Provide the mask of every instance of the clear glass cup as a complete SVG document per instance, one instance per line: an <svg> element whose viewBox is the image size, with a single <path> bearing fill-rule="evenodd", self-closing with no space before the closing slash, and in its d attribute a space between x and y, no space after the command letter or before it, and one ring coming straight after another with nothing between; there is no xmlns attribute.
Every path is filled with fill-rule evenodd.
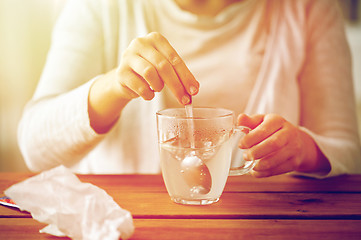
<svg viewBox="0 0 361 240"><path fill-rule="evenodd" d="M246 134L244 128L235 126L235 115L233 111L219 108L193 108L192 116L187 115L185 108L171 108L157 112L157 121L158 139L160 154L160 160L163 178L168 192L173 201L180 204L203 205L210 204L218 201L224 189L230 170L233 149L239 145L237 141L241 134ZM246 161L250 163L241 166L238 164L236 168L238 175L244 174L250 171L254 165L254 161Z"/></svg>

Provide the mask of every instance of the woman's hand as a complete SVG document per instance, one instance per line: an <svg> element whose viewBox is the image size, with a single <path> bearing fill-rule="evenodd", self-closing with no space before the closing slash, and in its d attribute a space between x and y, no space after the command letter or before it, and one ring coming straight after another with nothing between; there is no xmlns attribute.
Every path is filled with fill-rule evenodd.
<svg viewBox="0 0 361 240"><path fill-rule="evenodd" d="M107 132L117 119L125 105L133 98L141 97L146 100L150 100L154 98L156 92L160 92L166 85L174 95L180 104L185 105L191 103L191 96L197 94L199 89L199 83L198 83L181 58L166 39L160 33L151 33L143 37L134 39L123 53L119 66L115 69L100 77L95 81L90 90L89 97L89 113L90 123L94 130L99 133L103 133Z"/></svg>
<svg viewBox="0 0 361 240"><path fill-rule="evenodd" d="M280 116L275 114L257 115L250 117L242 113L238 118L238 124L253 129L247 135L240 140L239 147L243 149L247 149L244 156L246 160L255 159L259 161L254 168L252 174L257 177L266 177L286 173L292 171L326 173L330 171L330 164L326 158L319 149L314 141L309 135Z"/></svg>
<svg viewBox="0 0 361 240"><path fill-rule="evenodd" d="M185 105L191 102L191 96L196 94L200 86L181 58L165 38L161 34L153 32L144 37L133 40L123 54L121 62L116 72L119 85L127 90L126 98L132 98L141 97L146 100L151 100L154 96L154 92L160 92L166 84L167 86L181 104Z"/></svg>

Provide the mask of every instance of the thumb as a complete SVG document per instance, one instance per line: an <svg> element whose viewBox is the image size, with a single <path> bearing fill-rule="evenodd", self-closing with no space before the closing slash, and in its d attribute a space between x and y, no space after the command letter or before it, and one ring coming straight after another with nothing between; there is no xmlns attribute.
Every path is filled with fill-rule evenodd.
<svg viewBox="0 0 361 240"><path fill-rule="evenodd" d="M239 126L244 126L248 127L252 129L256 128L257 126L263 122L264 118L265 115L261 114L260 114L249 116L247 114L241 113L238 117L238 118L237 122Z"/></svg>

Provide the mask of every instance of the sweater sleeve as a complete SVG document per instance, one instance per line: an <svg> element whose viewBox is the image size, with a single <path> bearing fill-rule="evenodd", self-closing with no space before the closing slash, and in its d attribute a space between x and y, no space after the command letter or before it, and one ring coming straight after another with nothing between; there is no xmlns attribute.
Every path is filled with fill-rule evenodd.
<svg viewBox="0 0 361 240"><path fill-rule="evenodd" d="M25 109L24 113L19 125L18 136L20 148L29 169L33 171L40 171L60 165L64 165L69 167L75 164L91 150L105 135L98 135L90 126L87 108L88 108L88 92L93 80L89 82L69 92L57 96L29 102Z"/></svg>
<svg viewBox="0 0 361 240"><path fill-rule="evenodd" d="M90 126L88 114L88 92L95 76L102 74L102 59L103 45L101 25L98 18L94 13L94 1L80 0L69 0L57 22L53 34L52 43L42 75L33 98L25 108L18 129L18 141L27 166L33 171L41 171L62 164L68 166L73 165L88 153L104 136L97 135Z"/></svg>
<svg viewBox="0 0 361 240"><path fill-rule="evenodd" d="M307 47L305 64L300 78L301 100L301 125L303 130L313 137L318 146L331 163L331 170L326 176L314 174L315 177L325 177L346 174L361 173L361 163L360 142L358 134L355 102L351 68L351 59L350 52L346 38L341 13L336 1L321 0L319 1L312 1L307 10L306 35Z"/></svg>

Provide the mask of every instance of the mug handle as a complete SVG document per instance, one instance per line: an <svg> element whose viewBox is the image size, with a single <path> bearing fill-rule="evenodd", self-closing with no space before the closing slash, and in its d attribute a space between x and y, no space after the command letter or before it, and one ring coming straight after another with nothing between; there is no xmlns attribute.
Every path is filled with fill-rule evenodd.
<svg viewBox="0 0 361 240"><path fill-rule="evenodd" d="M244 150L239 148L238 145L240 139L251 131L251 129L247 127L243 126L236 126L233 133L231 137L232 145L231 165L230 167L229 176L232 176L243 175L251 171L255 165L256 164L255 159L252 158L250 161L244 161L243 156Z"/></svg>

